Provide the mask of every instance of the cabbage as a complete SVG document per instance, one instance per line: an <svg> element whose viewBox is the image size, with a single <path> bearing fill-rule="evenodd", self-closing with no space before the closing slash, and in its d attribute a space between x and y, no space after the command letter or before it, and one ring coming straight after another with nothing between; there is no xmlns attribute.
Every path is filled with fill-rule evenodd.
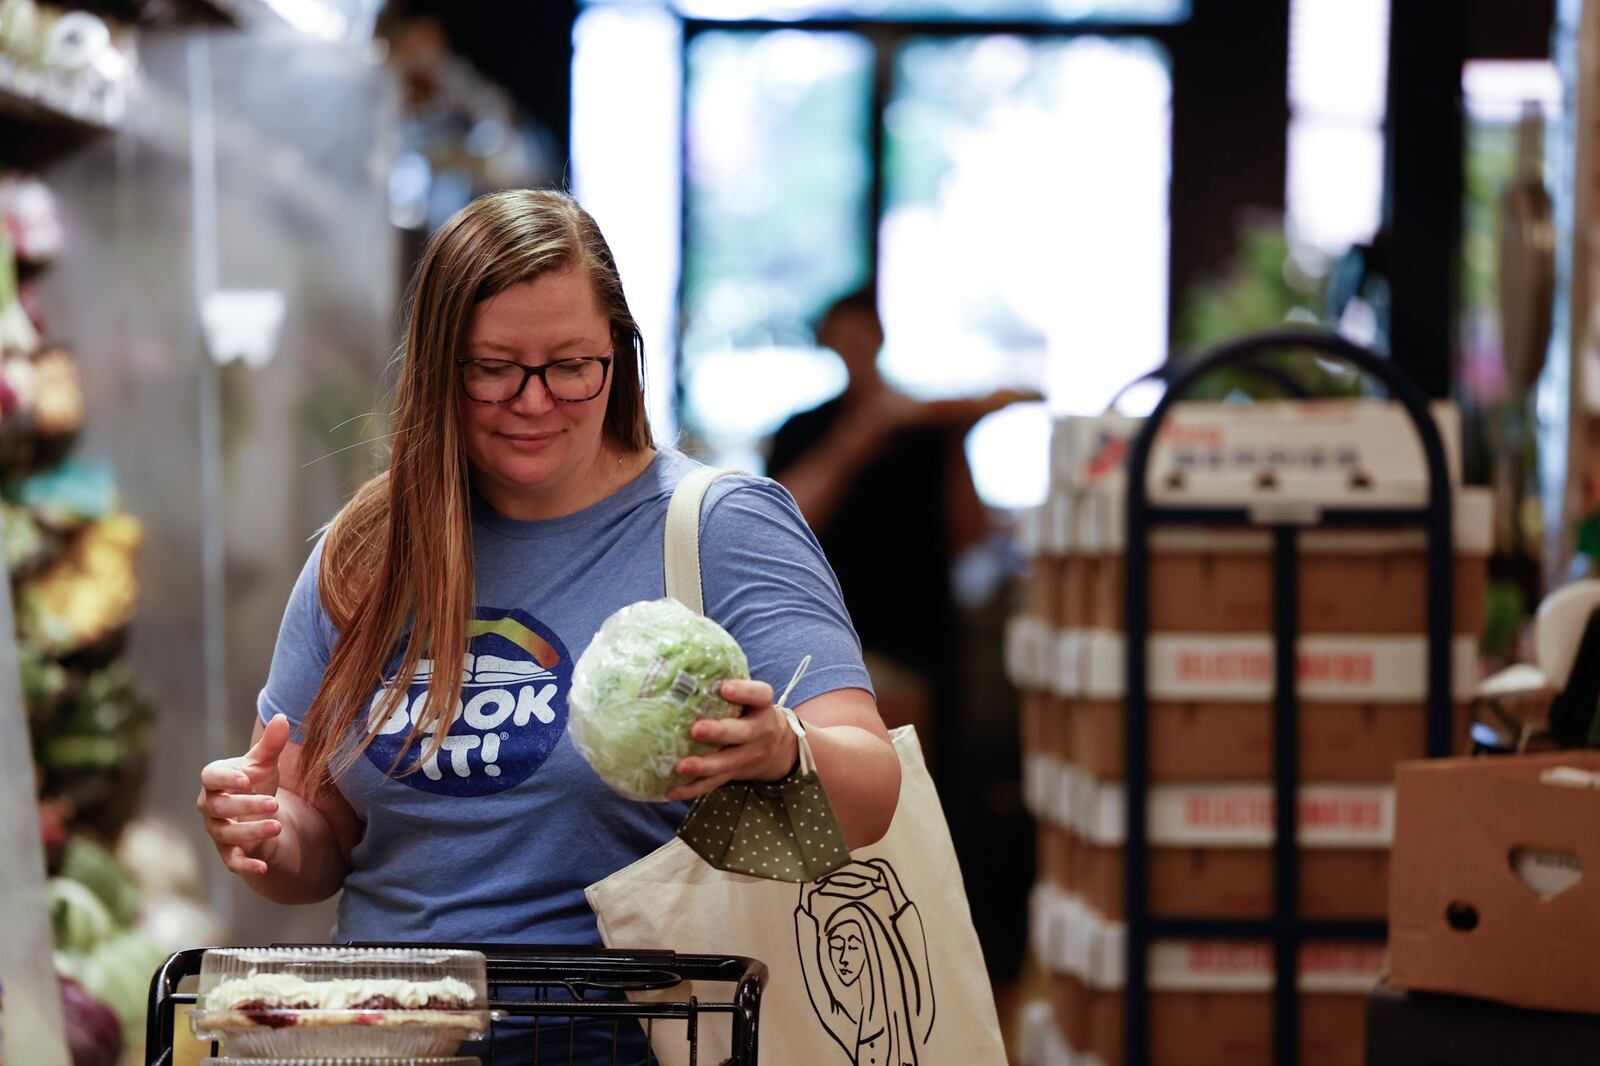
<svg viewBox="0 0 1600 1066"><path fill-rule="evenodd" d="M224 927L216 913L204 903L177 895L161 895L148 898L141 910L136 930L165 955L196 945L216 945L224 942Z"/></svg>
<svg viewBox="0 0 1600 1066"><path fill-rule="evenodd" d="M200 860L188 837L169 821L153 817L134 818L124 828L116 844L116 862L142 891L152 896L179 894L199 894L201 887Z"/></svg>
<svg viewBox="0 0 1600 1066"><path fill-rule="evenodd" d="M125 1039L129 1045L136 1045L144 1031L151 978L164 962L167 953L137 930L118 933L96 945L77 965L73 974L90 994L110 1008L120 1022Z"/></svg>
<svg viewBox="0 0 1600 1066"><path fill-rule="evenodd" d="M66 1039L73 1066L116 1066L121 1060L124 1047L123 1030L115 1014L72 979L63 977L59 979L62 1011Z"/></svg>
<svg viewBox="0 0 1600 1066"><path fill-rule="evenodd" d="M664 801L670 791L692 780L672 771L682 757L714 751L716 747L690 740L689 727L698 719L738 716L743 708L720 698L721 680L749 678L747 658L734 639L716 623L671 599L639 602L621 609L605 621L575 666L569 700L569 730L575 746L603 780L622 796L637 800Z"/></svg>
<svg viewBox="0 0 1600 1066"><path fill-rule="evenodd" d="M137 885L107 849L80 832L70 837L66 844L59 872L60 877L83 885L95 894L106 907L115 925L120 928L132 925L138 915L142 895Z"/></svg>
<svg viewBox="0 0 1600 1066"><path fill-rule="evenodd" d="M101 899L90 889L77 881L57 876L47 883L55 945L62 951L79 954L87 953L115 932L115 923L112 914Z"/></svg>

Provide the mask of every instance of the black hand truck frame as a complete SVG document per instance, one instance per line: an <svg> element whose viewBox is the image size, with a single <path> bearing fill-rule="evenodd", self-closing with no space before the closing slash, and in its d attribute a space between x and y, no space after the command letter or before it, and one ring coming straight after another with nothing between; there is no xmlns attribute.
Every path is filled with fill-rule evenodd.
<svg viewBox="0 0 1600 1066"><path fill-rule="evenodd" d="M1392 362L1340 336L1316 330L1286 329L1250 335L1218 346L1173 377L1166 392L1131 443L1127 457L1125 593L1126 657L1126 878L1125 1063L1129 1066L1149 1066L1148 948L1155 939L1184 938L1267 941L1272 947L1275 966L1273 1060L1279 1066L1297 1066L1299 1054L1298 952L1310 940L1384 940L1385 921L1309 919L1298 914L1297 796L1299 783L1296 673L1298 626L1298 533L1307 528L1423 528L1427 539L1427 658L1426 751L1429 757L1448 755L1450 749L1453 513L1452 493L1443 443L1423 397ZM1146 820L1149 761L1147 662L1149 627L1149 534L1157 526L1266 526L1273 536L1274 742L1275 836L1273 846L1274 907L1270 918L1152 917L1147 903L1148 843ZM1308 351L1349 365L1377 380L1406 411L1418 435L1428 474L1427 500L1418 507L1321 506L1308 522L1239 505L1194 507L1152 503L1147 482L1154 443L1171 408L1204 377L1221 368L1261 369L1256 361L1267 351Z"/></svg>

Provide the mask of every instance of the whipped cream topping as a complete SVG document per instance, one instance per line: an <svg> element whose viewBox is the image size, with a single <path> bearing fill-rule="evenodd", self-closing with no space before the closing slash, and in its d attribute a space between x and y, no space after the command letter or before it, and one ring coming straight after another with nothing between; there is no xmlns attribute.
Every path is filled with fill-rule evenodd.
<svg viewBox="0 0 1600 1066"><path fill-rule="evenodd" d="M220 982L206 996L207 1009L215 1011L231 1010L249 1004L329 1010L347 1010L378 997L386 997L404 1009L418 1009L435 1000L454 1009L467 1009L476 1002L476 993L472 986L451 976L429 981L390 979L350 978L308 981L290 974L251 971L248 976Z"/></svg>

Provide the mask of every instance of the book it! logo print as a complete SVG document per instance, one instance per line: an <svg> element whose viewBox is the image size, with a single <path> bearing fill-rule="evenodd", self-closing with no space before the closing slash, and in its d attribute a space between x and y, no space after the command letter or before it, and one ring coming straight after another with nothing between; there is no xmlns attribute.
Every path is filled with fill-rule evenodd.
<svg viewBox="0 0 1600 1066"><path fill-rule="evenodd" d="M385 773L394 765L396 780L425 792L462 797L494 794L519 786L543 765L565 731L573 660L553 632L522 611L479 608L468 628L468 649L462 660L463 688L440 752L417 765L431 738L424 733L395 767L395 760L413 727L413 712L423 708L437 665L424 659L403 698L377 728L377 735L364 754L371 763ZM392 672L369 706L369 722L381 712L383 699L395 680Z"/></svg>
<svg viewBox="0 0 1600 1066"><path fill-rule="evenodd" d="M802 887L795 915L797 947L807 990L817 1017L854 1066L917 1066L920 1047L928 1042L935 1022L935 1000L926 940L920 915L888 861L878 859L851 863Z"/></svg>

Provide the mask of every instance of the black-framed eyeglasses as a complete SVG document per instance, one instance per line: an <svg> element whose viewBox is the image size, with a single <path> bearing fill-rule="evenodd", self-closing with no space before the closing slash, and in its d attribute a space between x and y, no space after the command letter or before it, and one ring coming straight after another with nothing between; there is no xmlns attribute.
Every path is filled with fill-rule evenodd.
<svg viewBox="0 0 1600 1066"><path fill-rule="evenodd" d="M494 404L510 402L522 394L530 378L536 376L554 401L572 403L587 401L599 395L605 387L613 356L585 357L564 359L537 366L526 365L511 360L464 358L456 360L464 391L474 402Z"/></svg>

